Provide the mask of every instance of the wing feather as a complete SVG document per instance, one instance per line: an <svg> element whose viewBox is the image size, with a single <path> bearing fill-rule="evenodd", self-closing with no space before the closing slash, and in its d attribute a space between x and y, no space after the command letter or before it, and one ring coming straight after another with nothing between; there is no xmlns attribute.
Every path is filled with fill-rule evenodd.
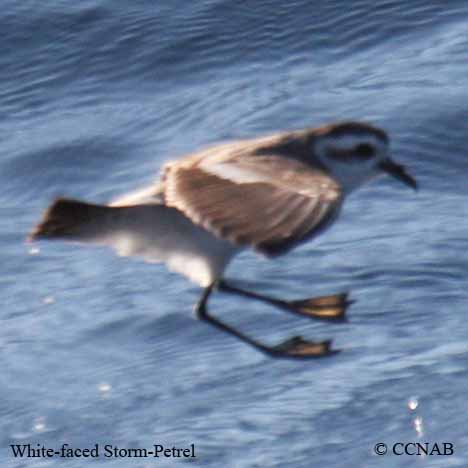
<svg viewBox="0 0 468 468"><path fill-rule="evenodd" d="M250 156L211 164L204 162L195 165L173 164L165 175L164 199L166 204L180 210L195 223L202 226L219 237L240 245L249 245L268 255L276 255L286 252L298 243L315 235L334 218L342 202L341 190L335 180L322 171L308 166L300 162L275 155L263 156Z"/></svg>

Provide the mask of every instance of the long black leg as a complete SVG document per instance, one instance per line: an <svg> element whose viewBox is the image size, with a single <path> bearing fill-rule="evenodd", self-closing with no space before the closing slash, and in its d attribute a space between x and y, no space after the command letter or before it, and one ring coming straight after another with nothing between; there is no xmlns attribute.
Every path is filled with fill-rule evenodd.
<svg viewBox="0 0 468 468"><path fill-rule="evenodd" d="M345 315L347 308L354 302L348 299L348 294L344 293L299 300L288 301L245 290L227 283L226 281L222 280L218 283L219 290L225 292L242 296L262 301L298 315L311 317L317 319L338 322L342 322L346 320Z"/></svg>
<svg viewBox="0 0 468 468"><path fill-rule="evenodd" d="M226 333L236 337L243 342L268 355L274 357L301 358L313 358L326 356L338 352L337 350L330 350L331 341L313 342L304 340L301 336L297 336L287 340L275 346L269 346L251 338L209 314L207 308L208 300L216 284L212 284L203 291L202 295L195 308L195 313L199 319L207 322Z"/></svg>

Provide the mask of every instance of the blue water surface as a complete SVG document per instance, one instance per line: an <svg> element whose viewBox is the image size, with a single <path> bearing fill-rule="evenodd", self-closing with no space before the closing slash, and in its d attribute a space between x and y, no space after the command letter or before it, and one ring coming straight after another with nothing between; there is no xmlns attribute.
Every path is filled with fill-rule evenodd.
<svg viewBox="0 0 468 468"><path fill-rule="evenodd" d="M468 339L467 303L468 161L468 3L464 1L277 1L237 2L225 0L177 1L50 0L46 2L3 0L0 15L0 292L2 300L0 335L0 460L4 467L154 466L247 467L468 467ZM273 361L194 318L191 311L200 289L161 266L114 256L109 250L62 244L25 245L25 237L52 199L60 194L102 203L154 180L164 161L217 141L315 125L343 119L367 120L389 131L394 159L405 164L421 183L417 194L388 179L377 182L350 196L339 222L324 236L271 263L247 252L230 266L228 276L260 291L295 298L349 291L356 302L349 310L349 324L334 325L297 318L260 304L219 294L209 304L219 317L272 344L297 333L311 339L332 338L342 354L318 361ZM124 448L181 447L195 446L196 459L164 458L14 459L9 444L29 444L59 449L65 443L76 449L108 444ZM453 443L454 453L449 456L374 455L374 444L399 442Z"/></svg>

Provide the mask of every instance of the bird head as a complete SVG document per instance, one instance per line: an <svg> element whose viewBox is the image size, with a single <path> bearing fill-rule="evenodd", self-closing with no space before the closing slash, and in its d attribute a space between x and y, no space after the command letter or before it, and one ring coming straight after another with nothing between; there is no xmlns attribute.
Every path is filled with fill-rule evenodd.
<svg viewBox="0 0 468 468"><path fill-rule="evenodd" d="M403 166L397 163L389 156L389 139L386 133L380 129L367 124L354 122L346 122L320 128L315 133L312 142L314 155L319 159L321 165L325 167L327 171L339 181L345 192L349 192L369 181L381 175L387 174L412 188L417 190L417 182L406 170Z"/></svg>

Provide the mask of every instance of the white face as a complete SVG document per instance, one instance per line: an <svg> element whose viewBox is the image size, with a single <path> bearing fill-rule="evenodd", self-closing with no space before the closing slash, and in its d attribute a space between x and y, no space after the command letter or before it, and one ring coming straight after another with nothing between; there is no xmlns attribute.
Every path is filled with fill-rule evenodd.
<svg viewBox="0 0 468 468"><path fill-rule="evenodd" d="M320 160L340 183L345 192L349 192L378 176L382 174L379 164L388 159L388 142L373 133L360 132L356 134L351 133L338 135L324 135L319 137L314 143L314 152Z"/></svg>

